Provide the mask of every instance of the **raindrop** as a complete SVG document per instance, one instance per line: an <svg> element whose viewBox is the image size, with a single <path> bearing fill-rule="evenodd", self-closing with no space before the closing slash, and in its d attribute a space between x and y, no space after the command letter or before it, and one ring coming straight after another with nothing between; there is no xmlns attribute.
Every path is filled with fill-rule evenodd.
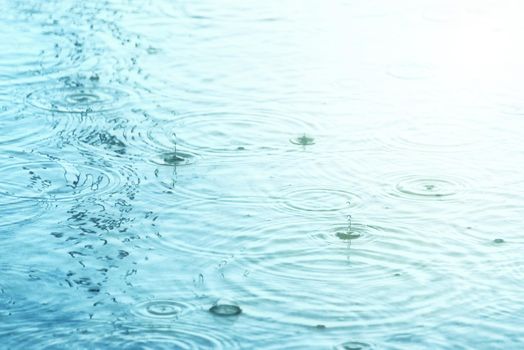
<svg viewBox="0 0 524 350"><path fill-rule="evenodd" d="M351 342L346 342L339 345L335 347L335 349L340 350L365 350L372 349L372 347L368 344L360 342L355 342L349 341Z"/></svg>
<svg viewBox="0 0 524 350"><path fill-rule="evenodd" d="M165 166L180 166L193 164L196 160L196 156L190 153L186 152L177 151L175 152L168 152L152 157L151 162L158 165Z"/></svg>
<svg viewBox="0 0 524 350"><path fill-rule="evenodd" d="M413 176L408 176L400 179L396 186L397 195L407 198L428 200L441 199L455 196L461 191L464 186L461 182L451 178L437 178Z"/></svg>
<svg viewBox="0 0 524 350"><path fill-rule="evenodd" d="M242 311L240 307L232 303L222 302L218 302L210 308L209 311L215 315L228 317L229 316L235 316L239 315Z"/></svg>
<svg viewBox="0 0 524 350"><path fill-rule="evenodd" d="M172 165L186 161L185 160L185 158L181 157L179 152L179 154L175 153L168 153L164 154L162 158L166 164L170 164Z"/></svg>
<svg viewBox="0 0 524 350"><path fill-rule="evenodd" d="M354 233L350 231L345 232L339 231L341 232L337 232L336 235L339 239L344 240L351 240L359 238L362 235Z"/></svg>
<svg viewBox="0 0 524 350"><path fill-rule="evenodd" d="M304 134L301 136L290 140L291 143L298 145L306 146L315 144L314 138L306 135L307 134Z"/></svg>

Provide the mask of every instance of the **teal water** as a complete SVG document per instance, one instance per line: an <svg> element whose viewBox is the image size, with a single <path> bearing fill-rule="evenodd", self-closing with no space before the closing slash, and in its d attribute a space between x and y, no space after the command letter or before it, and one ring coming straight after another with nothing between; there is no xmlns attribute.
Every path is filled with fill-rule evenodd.
<svg viewBox="0 0 524 350"><path fill-rule="evenodd" d="M0 345L1 349L524 349L524 237L522 230L524 183L518 167L524 160L524 69L522 6L521 1L355 1L349 0L219 1L150 0L68 1L0 0Z"/></svg>

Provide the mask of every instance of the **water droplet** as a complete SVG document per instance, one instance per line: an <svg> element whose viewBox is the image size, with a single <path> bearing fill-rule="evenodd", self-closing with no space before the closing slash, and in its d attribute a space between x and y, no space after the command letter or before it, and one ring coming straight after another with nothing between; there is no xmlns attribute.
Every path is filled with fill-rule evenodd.
<svg viewBox="0 0 524 350"><path fill-rule="evenodd" d="M163 155L163 159L166 164L169 164L174 165L185 161L185 157L184 159L180 154L176 153L167 153Z"/></svg>
<svg viewBox="0 0 524 350"><path fill-rule="evenodd" d="M242 311L240 307L236 305L233 304L217 303L210 308L209 311L215 315L220 316L234 316L239 315Z"/></svg>
<svg viewBox="0 0 524 350"><path fill-rule="evenodd" d="M306 146L315 144L314 138L306 135L307 134L305 134L301 136L290 140L291 143L299 145Z"/></svg>
<svg viewBox="0 0 524 350"><path fill-rule="evenodd" d="M354 233L350 231L346 232L337 232L336 235L339 239L344 240L351 240L356 239L361 237L361 235L359 234Z"/></svg>
<svg viewBox="0 0 524 350"><path fill-rule="evenodd" d="M196 159L195 155L185 152L176 151L178 152L168 152L161 154L157 157L153 157L152 162L158 165L169 166L181 166L186 165L193 164Z"/></svg>
<svg viewBox="0 0 524 350"><path fill-rule="evenodd" d="M356 342L350 341L351 342L346 342L341 344L336 347L335 348L335 349L340 350L365 350L372 349L371 345L364 343L360 342Z"/></svg>

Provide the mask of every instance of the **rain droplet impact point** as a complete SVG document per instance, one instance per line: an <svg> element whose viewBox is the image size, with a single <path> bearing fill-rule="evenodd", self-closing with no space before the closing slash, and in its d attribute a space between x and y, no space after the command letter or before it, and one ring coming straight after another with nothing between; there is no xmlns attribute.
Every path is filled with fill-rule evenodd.
<svg viewBox="0 0 524 350"><path fill-rule="evenodd" d="M209 310L212 314L225 317L234 316L240 315L242 312L241 308L239 306L232 304L224 304L218 303L220 304L213 305Z"/></svg>

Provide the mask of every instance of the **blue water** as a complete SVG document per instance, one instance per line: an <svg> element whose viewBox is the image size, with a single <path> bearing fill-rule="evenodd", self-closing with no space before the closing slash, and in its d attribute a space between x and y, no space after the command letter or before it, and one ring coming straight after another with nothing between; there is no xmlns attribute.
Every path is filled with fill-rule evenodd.
<svg viewBox="0 0 524 350"><path fill-rule="evenodd" d="M148 0L70 1L0 0L0 339L1 349L524 349L524 275L523 234L524 183L519 166L524 162L524 68L522 2L514 0L444 1L387 0L222 1Z"/></svg>

